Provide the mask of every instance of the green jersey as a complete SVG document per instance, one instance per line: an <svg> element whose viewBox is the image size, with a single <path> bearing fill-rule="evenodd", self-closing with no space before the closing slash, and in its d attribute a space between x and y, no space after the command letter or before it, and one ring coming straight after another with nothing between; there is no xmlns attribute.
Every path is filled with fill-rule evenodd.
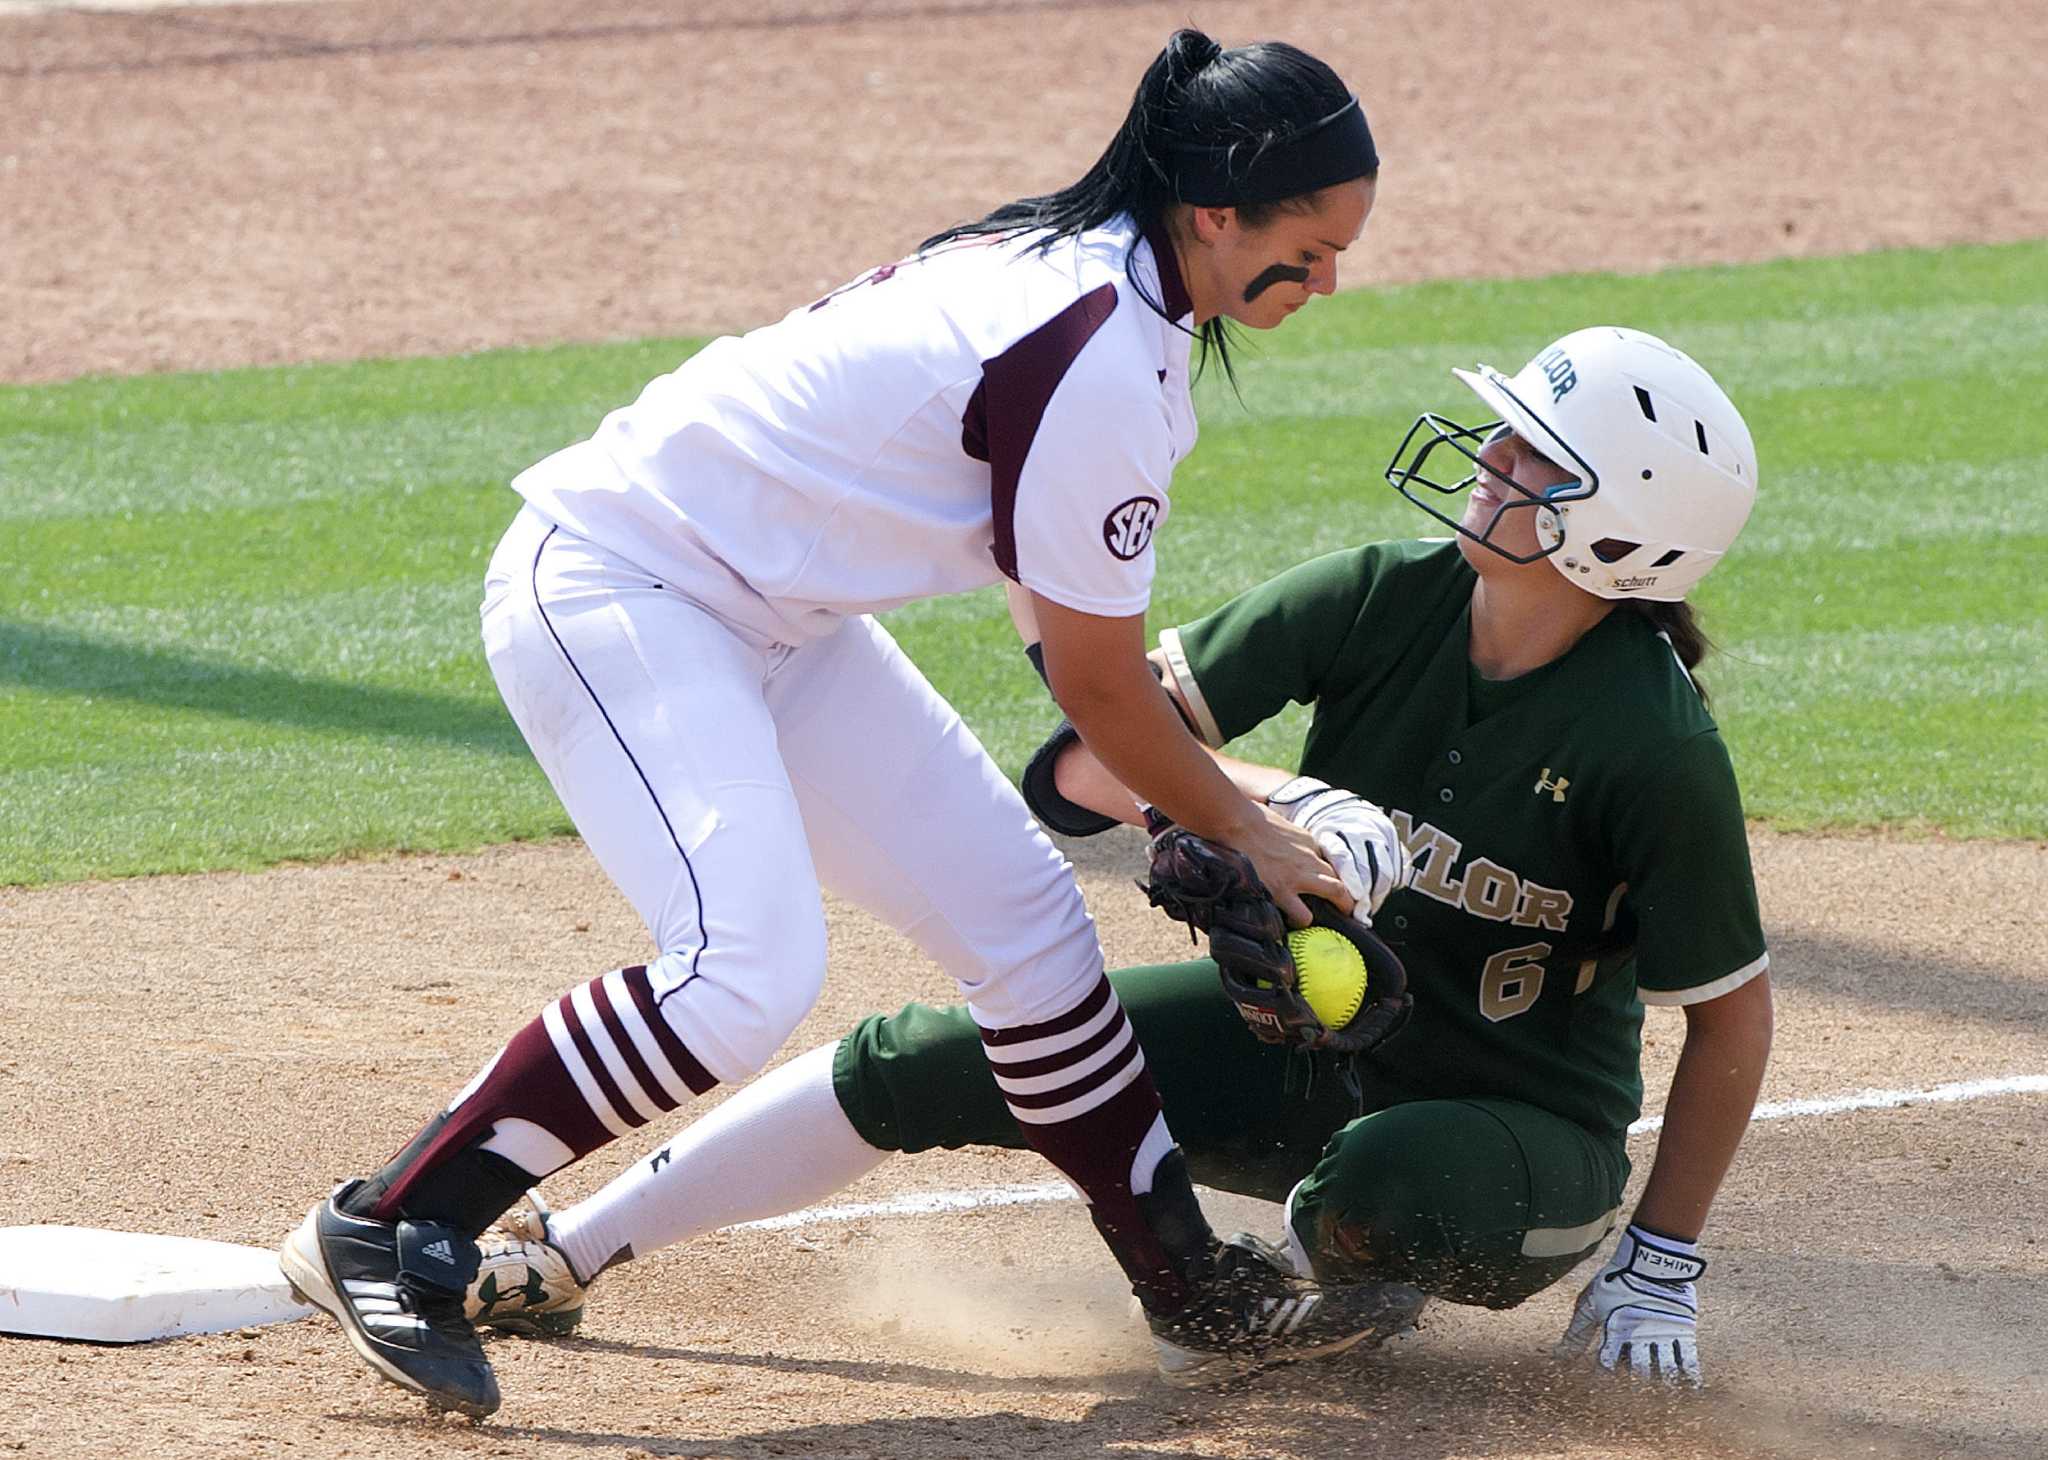
<svg viewBox="0 0 2048 1460"><path fill-rule="evenodd" d="M1411 886L1388 897L1374 926L1404 956L1417 1005L1409 1026L1372 1057L1378 1075L1420 1098L1487 1096L1525 1101L1599 1131L1621 1131L1641 1112L1640 1032L1644 1002L1687 1005L1732 991L1767 966L1739 796L1724 742L1671 646L1643 617L1611 612L1563 657L1513 681L1481 680L1469 662L1469 610L1475 576L1450 540L1367 545L1309 561L1161 639L1170 671L1212 744L1235 738L1294 701L1314 706L1299 769L1387 808L1417 869Z"/></svg>

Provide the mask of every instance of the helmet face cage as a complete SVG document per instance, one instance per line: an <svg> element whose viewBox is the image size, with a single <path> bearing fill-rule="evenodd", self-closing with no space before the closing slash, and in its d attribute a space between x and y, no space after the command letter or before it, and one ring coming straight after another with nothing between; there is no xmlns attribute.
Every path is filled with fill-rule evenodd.
<svg viewBox="0 0 2048 1460"><path fill-rule="evenodd" d="M1497 424L1467 428L1434 413L1423 414L1405 436L1384 474L1396 491L1465 538L1518 565L1544 559L1576 586L1603 599L1681 600L1732 544L1755 500L1756 456L1747 426L1719 386L1689 357L1653 336L1613 326L1598 326L1566 334L1510 377L1485 365L1451 372L1476 394ZM1568 479L1547 488L1505 477L1480 460L1491 430L1508 432ZM1484 521L1441 500L1473 486L1483 476L1488 497L1502 499ZM1494 539L1522 535L1498 530L1518 510L1535 532L1532 551L1515 552Z"/></svg>
<svg viewBox="0 0 2048 1460"><path fill-rule="evenodd" d="M1478 451L1515 428L1500 420L1473 427L1462 426L1437 413L1425 412L1416 420L1395 451L1384 476L1402 496L1461 535L1512 562L1523 565L1553 555L1565 545L1564 520L1549 508L1591 498L1598 490L1598 474L1570 445L1550 432L1550 442L1526 441L1540 456L1578 474L1576 478L1538 490L1481 463ZM1462 514L1454 515L1412 490L1416 485L1450 498L1473 486L1481 469L1511 491L1477 532L1463 525ZM1516 554L1492 540L1497 528L1518 510L1538 513L1538 542L1549 539L1549 545L1525 554ZM1442 446L1464 459L1450 469L1464 473L1457 481L1446 484L1427 475L1429 458ZM1498 378L1495 382L1517 406L1523 405ZM1541 418L1523 406L1523 414L1541 423Z"/></svg>

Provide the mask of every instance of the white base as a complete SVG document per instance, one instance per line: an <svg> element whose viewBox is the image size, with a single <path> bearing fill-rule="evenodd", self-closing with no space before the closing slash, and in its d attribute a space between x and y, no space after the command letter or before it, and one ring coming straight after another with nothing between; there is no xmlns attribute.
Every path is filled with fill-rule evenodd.
<svg viewBox="0 0 2048 1460"><path fill-rule="evenodd" d="M207 1240L54 1225L0 1228L0 1332L116 1344L227 1330L300 1318L317 1311L296 1302L271 1250Z"/></svg>

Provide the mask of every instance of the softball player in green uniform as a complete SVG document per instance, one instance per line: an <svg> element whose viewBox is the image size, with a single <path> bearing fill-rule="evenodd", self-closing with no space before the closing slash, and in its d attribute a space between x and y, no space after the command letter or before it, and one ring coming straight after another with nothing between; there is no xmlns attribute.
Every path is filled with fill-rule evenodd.
<svg viewBox="0 0 2048 1460"><path fill-rule="evenodd" d="M1324 1283L1385 1285L1391 1323L1411 1319L1425 1296L1498 1308L1518 1304L1594 1253L1616 1225L1629 1168L1624 1133L1641 1111L1640 1034L1644 1003L1683 1006L1688 1026L1654 1166L1623 1239L1581 1296L1563 1346L1633 1372L1697 1384L1697 1240L1755 1101L1769 1047L1772 1005L1740 801L1728 754L1690 671L1706 646L1682 597L1736 537L1755 495L1755 454L1741 416L1700 366L1654 337L1608 327L1567 335L1518 374L1459 372L1498 420L1474 429L1425 415L1388 468L1394 486L1457 529L1452 539L1370 545L1310 561L1162 638L1155 662L1192 726L1218 747L1295 701L1314 706L1298 773L1219 758L1241 790L1339 826L1358 866L1387 863L1386 807L1406 880L1380 904L1373 925L1406 961L1416 1010L1404 1030L1364 1058L1362 1105L1334 1078L1290 1095L1289 1051L1251 1039L1206 960L1112 974L1197 1181L1286 1204L1286 1245ZM979 1054L979 1032L965 1010L909 1005L729 1102L660 1155L672 1198L645 1230L662 1242L764 1214L762 1160L811 1162L838 1187L891 1151L1022 1143ZM530 1267L534 1314L502 1313L511 1326L582 1301L567 1260L603 1195L486 1250L505 1274ZM1078 743L1069 743L1037 784L1033 808L1056 830L1138 820L1136 803ZM1469 488L1456 518L1435 502ZM1449 482L1430 474L1447 457L1460 468Z"/></svg>

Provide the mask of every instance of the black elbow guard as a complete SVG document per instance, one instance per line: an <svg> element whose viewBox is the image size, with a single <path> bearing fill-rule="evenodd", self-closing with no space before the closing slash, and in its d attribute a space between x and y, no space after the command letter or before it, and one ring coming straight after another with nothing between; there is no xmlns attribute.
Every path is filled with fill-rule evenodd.
<svg viewBox="0 0 2048 1460"><path fill-rule="evenodd" d="M1023 773L1020 786L1026 804L1040 823L1050 830L1065 836L1082 837L1096 835L1120 824L1117 820L1071 801L1060 792L1055 784L1054 768L1059 755L1067 746L1079 743L1079 736L1070 722L1063 720L1032 756Z"/></svg>

